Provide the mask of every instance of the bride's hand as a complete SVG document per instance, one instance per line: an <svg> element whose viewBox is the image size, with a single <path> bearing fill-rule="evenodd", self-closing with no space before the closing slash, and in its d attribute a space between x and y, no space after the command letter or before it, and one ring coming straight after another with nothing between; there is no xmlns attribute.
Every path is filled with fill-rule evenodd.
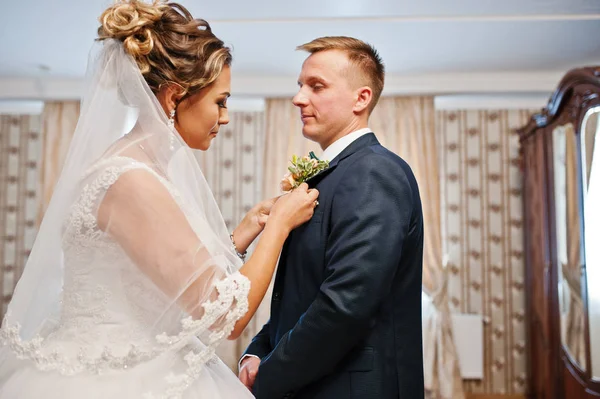
<svg viewBox="0 0 600 399"><path fill-rule="evenodd" d="M267 222L270 213L273 206L279 198L279 196L270 199L264 200L255 205L248 213L247 215L251 220L255 224L259 227L261 231L265 226Z"/></svg>
<svg viewBox="0 0 600 399"><path fill-rule="evenodd" d="M264 228L273 204L277 201L278 197L277 197L262 201L261 201L248 211L241 222L233 232L236 247L240 252L245 252L248 247L261 232Z"/></svg>
<svg viewBox="0 0 600 399"><path fill-rule="evenodd" d="M275 223L281 228L289 232L299 226L305 223L313 216L314 210L318 204L317 199L320 193L315 189L309 189L307 184L303 183L291 192L280 197L271 209L269 218L267 223Z"/></svg>

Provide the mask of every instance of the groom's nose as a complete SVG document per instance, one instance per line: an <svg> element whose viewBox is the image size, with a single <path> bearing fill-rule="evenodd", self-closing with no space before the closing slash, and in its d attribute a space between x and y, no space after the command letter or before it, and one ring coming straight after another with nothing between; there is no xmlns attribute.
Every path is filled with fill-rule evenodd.
<svg viewBox="0 0 600 399"><path fill-rule="evenodd" d="M294 96L292 101L295 106L299 107L306 106L308 103L306 96L303 94L301 88L295 96Z"/></svg>

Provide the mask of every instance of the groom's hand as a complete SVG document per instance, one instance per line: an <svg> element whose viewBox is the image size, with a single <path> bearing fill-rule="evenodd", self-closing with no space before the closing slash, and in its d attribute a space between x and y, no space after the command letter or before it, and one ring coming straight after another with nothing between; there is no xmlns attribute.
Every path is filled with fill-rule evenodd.
<svg viewBox="0 0 600 399"><path fill-rule="evenodd" d="M260 364L261 360L258 358L253 356L249 356L242 360L240 369L239 374L239 378L242 383L250 390L252 390Z"/></svg>

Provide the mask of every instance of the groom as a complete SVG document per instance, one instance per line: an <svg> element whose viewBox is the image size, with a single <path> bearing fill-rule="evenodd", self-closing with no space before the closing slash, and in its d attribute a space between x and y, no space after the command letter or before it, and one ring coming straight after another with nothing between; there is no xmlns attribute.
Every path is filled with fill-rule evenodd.
<svg viewBox="0 0 600 399"><path fill-rule="evenodd" d="M424 395L422 351L421 296L423 242L423 220L418 187L410 167L399 157L381 146L368 127L368 120L382 92L384 80L384 67L376 50L362 41L347 37L323 37L298 47L310 53L303 65L298 82L299 91L292 101L300 109L304 136L320 144L324 152L322 157L330 161L328 169L309 180L309 186L318 188L320 204L309 222L293 231L283 248L273 290L270 320L255 337L240 361L240 379L260 399L296 398L301 399L390 399L394 398L421 399Z"/></svg>

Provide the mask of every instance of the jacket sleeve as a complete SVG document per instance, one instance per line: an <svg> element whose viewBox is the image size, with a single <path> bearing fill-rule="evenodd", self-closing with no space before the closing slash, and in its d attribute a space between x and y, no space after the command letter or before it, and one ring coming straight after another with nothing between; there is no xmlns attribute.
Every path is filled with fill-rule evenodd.
<svg viewBox="0 0 600 399"><path fill-rule="evenodd" d="M247 355L253 355L258 357L262 359L269 353L271 352L272 348L270 342L270 336L269 332L270 324L270 319L262 328L258 334L254 337L246 350L242 356L242 358Z"/></svg>

